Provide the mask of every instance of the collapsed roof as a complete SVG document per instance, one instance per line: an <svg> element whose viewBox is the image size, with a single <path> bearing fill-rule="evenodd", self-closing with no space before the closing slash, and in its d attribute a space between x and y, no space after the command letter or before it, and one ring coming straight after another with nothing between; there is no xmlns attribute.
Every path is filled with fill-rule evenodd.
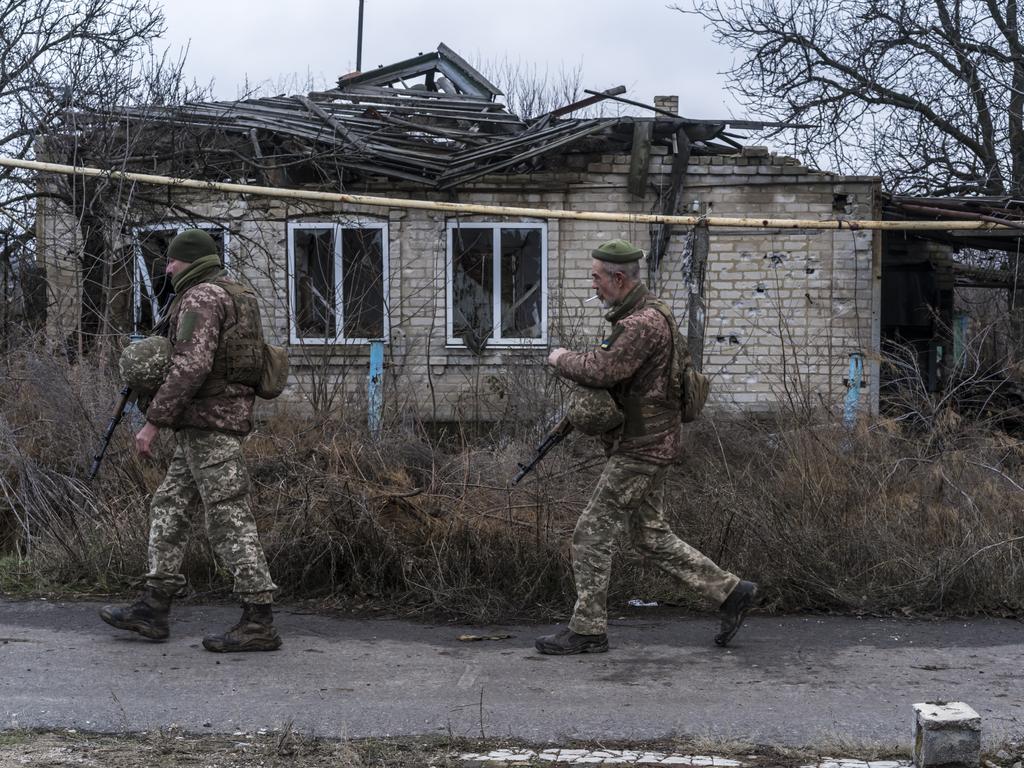
<svg viewBox="0 0 1024 768"><path fill-rule="evenodd" d="M1024 234L1024 201L1008 197L977 196L961 197L922 197L887 194L883 196L883 217L888 220L976 221L1002 226L990 229L917 231L912 235L915 239L932 241L952 247L953 251L947 260L958 286L994 288L1011 288L1020 280L1015 268L1021 247L1021 239ZM924 254L929 259L934 255Z"/></svg>
<svg viewBox="0 0 1024 768"><path fill-rule="evenodd" d="M986 250L1019 251L1020 239L1024 231L1024 201L1008 197L975 196L965 197L931 197L888 194L883 199L883 210L886 220L920 220L979 221L1002 226L988 230L968 230L936 231L929 234L929 238L962 248L974 248Z"/></svg>
<svg viewBox="0 0 1024 768"><path fill-rule="evenodd" d="M291 181L316 181L302 176L312 168L321 182L345 183L361 177L383 177L438 189L448 189L495 172L520 173L556 166L570 152L630 152L639 141L649 145L686 143L687 154L735 153L740 147L732 130L765 128L767 123L727 120L695 120L620 97L624 87L601 92L587 91L588 97L527 121L512 113L498 99L502 92L442 42L437 50L370 71L340 77L336 88L308 94L166 106L152 105L121 108L114 117L136 131L154 127L169 140L191 137L192 152L207 155L199 170L208 177L235 177L286 169ZM652 115L580 118L570 116L607 98L648 110ZM248 161L248 174L238 166L239 158ZM76 124L80 130L84 116L77 115ZM226 162L215 161L219 151Z"/></svg>

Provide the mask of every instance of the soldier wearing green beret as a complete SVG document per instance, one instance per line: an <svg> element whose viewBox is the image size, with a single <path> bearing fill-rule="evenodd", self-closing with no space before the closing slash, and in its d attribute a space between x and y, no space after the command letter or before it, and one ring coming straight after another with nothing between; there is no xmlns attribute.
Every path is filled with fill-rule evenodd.
<svg viewBox="0 0 1024 768"><path fill-rule="evenodd" d="M243 606L241 621L225 632L203 638L203 646L210 651L266 651L279 649L282 641L273 624L272 607L274 586L249 503L249 479L241 449L241 438L251 431L255 394L263 363L262 327L256 295L226 276L214 240L203 230L193 229L177 234L168 247L166 271L177 294L168 312L168 342L165 346L150 338L129 346L121 360L122 374L139 395L152 396L146 411L147 421L135 437L138 454L148 458L160 430L173 430L177 446L164 480L150 504L149 567L142 596L132 605L103 607L100 618L114 627L135 632L151 640L162 641L168 638L171 599L187 585L180 569L198 503L205 508L206 531L217 559L234 577L234 589Z"/></svg>
<svg viewBox="0 0 1024 768"><path fill-rule="evenodd" d="M681 447L681 401L676 376L689 355L668 306L650 295L640 278L642 251L623 239L607 241L592 252L592 285L607 311L605 317L612 325L609 334L596 349L582 353L556 348L547 359L559 376L588 388L608 391L622 411L622 424L601 435L608 457L600 479L575 528L572 543L573 569L578 598L568 628L535 640L538 652L555 655L600 652L608 650L606 601L614 543L627 534L632 546L683 585L693 588L719 608L721 626L714 642L724 647L738 631L756 596L757 586L719 568L714 562L676 536L667 524L664 512L664 488L669 466L679 458Z"/></svg>

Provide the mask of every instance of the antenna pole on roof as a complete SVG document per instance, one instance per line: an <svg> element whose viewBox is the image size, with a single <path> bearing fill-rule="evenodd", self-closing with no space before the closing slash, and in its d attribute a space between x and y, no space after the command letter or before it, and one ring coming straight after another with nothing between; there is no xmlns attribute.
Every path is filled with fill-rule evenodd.
<svg viewBox="0 0 1024 768"><path fill-rule="evenodd" d="M357 45L356 68L356 72L361 72L362 68L361 64L362 58L363 25L364 13L364 0L359 0L357 34Z"/></svg>

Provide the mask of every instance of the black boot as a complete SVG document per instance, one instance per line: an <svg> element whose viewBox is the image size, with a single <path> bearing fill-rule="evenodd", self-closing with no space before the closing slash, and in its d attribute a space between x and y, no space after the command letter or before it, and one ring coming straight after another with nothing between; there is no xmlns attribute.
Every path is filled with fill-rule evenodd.
<svg viewBox="0 0 1024 768"><path fill-rule="evenodd" d="M753 607L757 593L757 585L753 582L741 580L732 591L720 607L720 632L714 638L715 644L723 647L727 645L742 625L748 611Z"/></svg>
<svg viewBox="0 0 1024 768"><path fill-rule="evenodd" d="M157 641L165 641L169 636L169 611L172 599L170 595L152 588L146 588L134 603L128 606L106 605L100 611L100 616L103 621L116 628L137 632L144 637Z"/></svg>
<svg viewBox="0 0 1024 768"><path fill-rule="evenodd" d="M589 635L578 634L566 628L555 634L538 637L535 641L535 647L541 654L556 655L568 655L586 653L602 653L608 650L607 634Z"/></svg>
<svg viewBox="0 0 1024 768"><path fill-rule="evenodd" d="M279 649L283 641L273 625L272 608L270 604L255 604L242 602L242 617L237 624L222 634L204 637L203 646L207 651L220 652L271 651Z"/></svg>

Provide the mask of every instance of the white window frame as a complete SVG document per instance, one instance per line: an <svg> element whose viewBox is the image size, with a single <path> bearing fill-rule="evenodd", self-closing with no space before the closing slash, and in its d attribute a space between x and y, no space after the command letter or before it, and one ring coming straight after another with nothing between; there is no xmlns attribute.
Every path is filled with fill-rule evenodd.
<svg viewBox="0 0 1024 768"><path fill-rule="evenodd" d="M389 230L387 222L373 219L347 219L343 222L331 221L301 221L289 222L286 229L287 249L288 314L289 340L292 345L364 345L376 340L389 344L390 332L389 301L390 293L389 244ZM381 231L382 265L383 336L379 338L350 338L344 336L344 304L342 270L344 255L342 251L342 232L347 229L377 229ZM299 336L296 319L296 293L294 240L293 233L305 229L332 229L334 237L334 276L336 332L334 338L326 337L309 338Z"/></svg>
<svg viewBox="0 0 1024 768"><path fill-rule="evenodd" d="M487 348L545 347L548 343L548 307L549 299L548 276L548 230L546 221L530 222L461 222L455 220L447 222L446 233L446 325L447 347L458 348L468 348L461 338L454 336L453 287L453 232L462 229L491 229L493 254L492 265L492 329L487 341ZM529 229L540 230L541 236L540 254L541 268L540 282L541 298L540 338L502 338L501 333L501 235L502 229Z"/></svg>
<svg viewBox="0 0 1024 768"><path fill-rule="evenodd" d="M152 280L145 263L139 235L148 232L174 232L178 234L188 229L220 230L222 238L222 249L225 269L230 266L230 255L231 234L229 228L223 224L204 222L198 224L175 221L136 226L131 229L134 267L134 279L132 284L133 298L133 317L132 321L133 333L137 333L141 319L142 299L141 285L145 284L148 294L154 323L159 316L160 309L153 291Z"/></svg>

